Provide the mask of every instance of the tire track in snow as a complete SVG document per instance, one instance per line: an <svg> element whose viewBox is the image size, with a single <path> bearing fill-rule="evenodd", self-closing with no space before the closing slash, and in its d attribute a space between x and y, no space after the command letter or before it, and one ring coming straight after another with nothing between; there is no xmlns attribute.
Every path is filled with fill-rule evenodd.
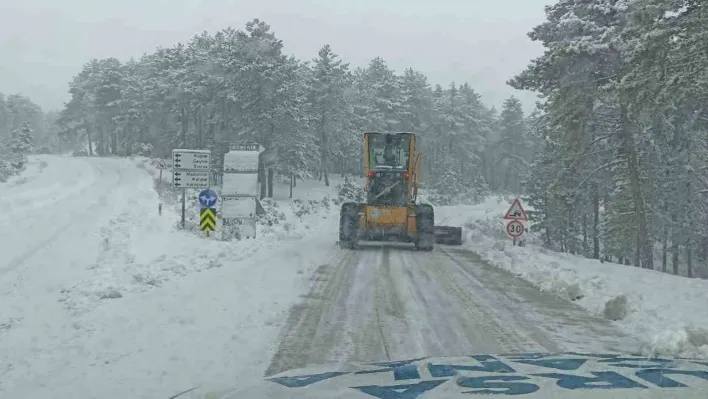
<svg viewBox="0 0 708 399"><path fill-rule="evenodd" d="M547 344L552 343L564 350L595 352L609 351L614 352L641 352L642 342L621 331L609 321L584 309L570 301L540 290L529 282L505 270L489 264L478 255L470 250L447 247L440 247L441 251L456 264L461 275L471 281L476 281L485 288L478 293L484 297L485 302L497 310L496 314L503 316L504 322L517 325L533 339Z"/></svg>
<svg viewBox="0 0 708 399"><path fill-rule="evenodd" d="M462 272L459 265L439 249L431 253L425 253L424 257L412 256L407 257L419 272L427 274L430 280L434 281L449 298L446 306L456 308L456 320L459 325L459 331L441 329L437 331L447 343L443 353L432 355L447 356L456 356L463 347L472 352L493 353L527 351L555 351L559 348L541 334L532 335L524 328L510 318L484 298L483 294L487 289L482 283ZM443 311L442 305L437 311Z"/></svg>
<svg viewBox="0 0 708 399"><path fill-rule="evenodd" d="M339 331L335 331L332 327L337 324L336 315L329 310L337 304L337 299L347 290L347 286L351 287L351 281L356 268L357 251L345 250L337 253L324 264L317 268L312 278L312 284L308 293L303 296L304 301L292 308L286 321L280 343L265 374L270 376L290 369L304 367L316 360L325 361L331 347L331 342Z"/></svg>
<svg viewBox="0 0 708 399"><path fill-rule="evenodd" d="M16 269L22 266L38 252L49 245L65 233L73 226L78 225L77 221L70 221L60 227L50 236L34 245L19 255L13 258L0 269L0 281L5 273ZM87 208L80 210L89 213L98 206L105 205L108 196L111 191L104 191L102 195ZM98 166L92 164L92 167L99 171L99 179L105 176L105 170ZM93 187L86 185L77 195L84 195ZM122 184L123 176L119 173L118 181L117 185Z"/></svg>
<svg viewBox="0 0 708 399"><path fill-rule="evenodd" d="M3 198L0 198L0 207L11 210L0 214L0 225L12 225L19 218L26 220L26 216L39 209L50 209L54 205L70 198L84 194L104 175L104 171L88 162L72 159L71 162L82 162L81 169L77 171L71 168L70 171L75 173L72 180L65 180L71 173L64 173L60 174L62 181L70 185L64 185L59 182L54 182L48 187L35 188L27 190L22 186L14 186L2 191ZM45 181L51 174L46 172ZM98 169L99 176L95 176ZM58 174L55 170L54 174Z"/></svg>
<svg viewBox="0 0 708 399"><path fill-rule="evenodd" d="M462 353L487 353L555 349L517 331L519 325L507 325L493 315L495 308L489 308L484 300L473 293L474 286L461 273L454 261L441 252L427 253L386 246L363 247L357 250L344 250L332 258L328 265L321 266L313 276L314 281L305 301L293 307L283 330L282 340L265 374L270 375L315 364L351 362L371 362L429 356L458 356Z"/></svg>
<svg viewBox="0 0 708 399"><path fill-rule="evenodd" d="M302 302L291 309L280 343L265 374L270 375L315 364L399 360L429 356L458 356L471 353L556 352L567 350L604 351L626 350L628 341L607 322L596 318L573 304L547 293L543 293L521 278L487 264L472 252L442 246L431 252L421 252L399 247L378 245L374 247L363 246L357 250L344 250L337 253L313 275L311 289ZM569 338L568 331L577 333Z"/></svg>

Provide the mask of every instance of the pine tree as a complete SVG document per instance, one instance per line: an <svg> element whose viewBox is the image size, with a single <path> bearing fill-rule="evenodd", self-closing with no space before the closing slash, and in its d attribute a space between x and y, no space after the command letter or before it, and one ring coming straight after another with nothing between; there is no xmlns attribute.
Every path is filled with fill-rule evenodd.
<svg viewBox="0 0 708 399"><path fill-rule="evenodd" d="M34 148L34 140L32 134L32 130L28 122L23 122L18 130L15 134L11 146L13 154L12 161L12 166L19 170L23 169L27 161L27 156Z"/></svg>
<svg viewBox="0 0 708 399"><path fill-rule="evenodd" d="M12 149L14 153L22 155L27 155L34 149L34 145L33 132L28 122L23 122L20 127L19 131L15 134L12 146Z"/></svg>
<svg viewBox="0 0 708 399"><path fill-rule="evenodd" d="M330 157L334 147L343 131L343 123L348 111L348 106L345 91L349 83L349 77L348 64L342 62L337 54L333 53L329 45L324 45L319 52L319 57L313 61L313 78L311 88L310 101L312 105L313 122L318 135L318 139L320 150L320 178L324 178L325 185L329 187L329 169L333 161Z"/></svg>

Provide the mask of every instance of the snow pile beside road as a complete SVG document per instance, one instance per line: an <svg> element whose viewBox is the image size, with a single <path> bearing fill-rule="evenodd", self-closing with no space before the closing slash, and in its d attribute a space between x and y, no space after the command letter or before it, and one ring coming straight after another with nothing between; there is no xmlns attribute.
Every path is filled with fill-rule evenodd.
<svg viewBox="0 0 708 399"><path fill-rule="evenodd" d="M153 178L128 160L120 158L47 156L49 166L35 179L19 186L2 186L0 196L9 211L2 248L5 261L0 263L0 398L166 398L193 387L225 388L261 379L290 308L311 285L308 276L340 250L336 244L337 222L323 219L324 210L308 213L309 200L320 201L333 190L319 182L297 182L301 203L283 198L280 190L275 200L295 232L312 231L301 239L280 241L275 233L261 235L255 240L223 242L174 228L179 216L177 207L165 206L161 216L157 211L158 198Z"/></svg>
<svg viewBox="0 0 708 399"><path fill-rule="evenodd" d="M522 247L513 246L503 230L505 225L502 217L509 205L508 201L503 201L495 206L493 198L478 207L459 207L442 212L446 214L463 214L465 221L461 223L465 228L466 246L494 265L508 270L529 281L544 291L552 292L600 316L615 321L630 333L643 339L647 344L647 354L695 357L708 357L708 294L708 280L692 279L634 267L598 261L568 254L554 252L534 244L539 239L525 236L527 245Z"/></svg>
<svg viewBox="0 0 708 399"><path fill-rule="evenodd" d="M125 211L114 216L109 225L101 229L101 242L99 258L90 266L91 276L62 289L60 300L68 311L75 314L82 314L95 308L102 302L160 287L172 279L246 260L264 250L272 251L281 246L284 242L298 240L315 231L328 231L337 226L335 215L337 211L326 195L321 199L297 200L287 203L271 200L263 202L268 212L259 224L258 235L255 240L220 241L216 233L209 237L198 231L177 229L181 217L179 204L164 204L161 216L156 206L161 200L152 185L136 183L128 196L124 197ZM193 198L188 198L187 207L198 217L197 191L195 190ZM163 180L169 175L163 171ZM329 243L334 245L336 238Z"/></svg>
<svg viewBox="0 0 708 399"><path fill-rule="evenodd" d="M26 164L23 169L19 170L12 169L8 164L2 164L3 161L0 161L0 188L4 185L8 187L21 185L35 179L48 165L47 161L48 157L40 155L30 155Z"/></svg>

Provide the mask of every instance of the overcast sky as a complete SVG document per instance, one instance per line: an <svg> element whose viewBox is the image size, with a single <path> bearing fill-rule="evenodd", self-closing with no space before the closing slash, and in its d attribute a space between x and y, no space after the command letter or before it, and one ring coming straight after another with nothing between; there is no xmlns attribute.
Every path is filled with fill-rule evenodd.
<svg viewBox="0 0 708 399"><path fill-rule="evenodd" d="M363 66L375 56L381 56L398 72L409 66L426 74L432 83L469 82L482 96L486 104L499 106L511 93L522 99L529 110L535 100L533 93L516 92L505 84L506 80L523 69L531 59L541 54L542 48L528 39L527 32L544 20L543 6L554 0L109 0L0 0L0 93L21 92L46 109L59 109L68 98L67 83L90 58L116 57L125 60L152 51L158 46L170 46L205 30L212 32L230 26L241 29L254 17L264 20L284 43L286 52L303 59L313 59L322 45L329 43L335 52L354 66Z"/></svg>

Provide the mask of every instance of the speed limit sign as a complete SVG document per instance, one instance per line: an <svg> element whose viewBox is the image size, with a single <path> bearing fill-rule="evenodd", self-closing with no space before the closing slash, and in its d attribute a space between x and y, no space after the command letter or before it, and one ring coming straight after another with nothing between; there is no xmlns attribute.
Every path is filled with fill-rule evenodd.
<svg viewBox="0 0 708 399"><path fill-rule="evenodd" d="M506 226L506 230L507 234L513 238L516 238L521 236L524 232L524 226L521 221L515 220L510 220Z"/></svg>

